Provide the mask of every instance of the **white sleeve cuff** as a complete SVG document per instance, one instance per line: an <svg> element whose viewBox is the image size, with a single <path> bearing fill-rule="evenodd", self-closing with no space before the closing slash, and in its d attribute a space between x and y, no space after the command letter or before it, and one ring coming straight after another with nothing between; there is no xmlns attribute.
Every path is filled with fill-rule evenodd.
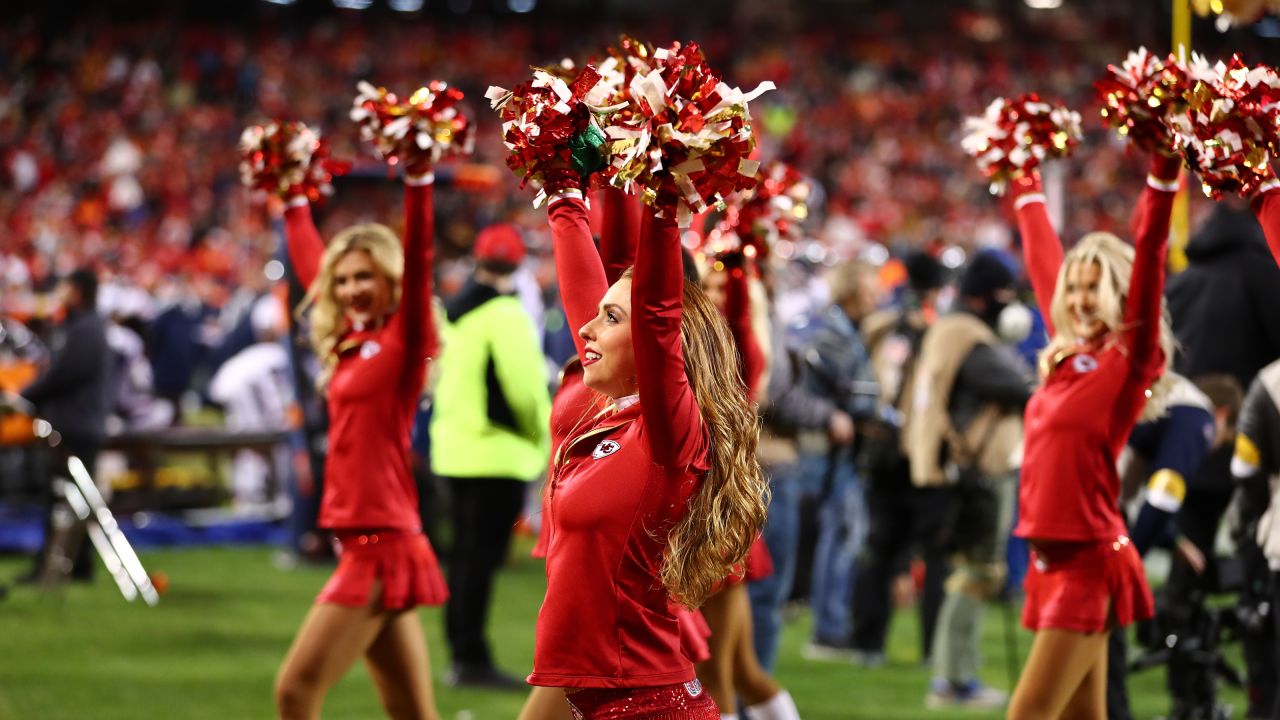
<svg viewBox="0 0 1280 720"><path fill-rule="evenodd" d="M1034 203L1046 204L1046 196L1042 193L1028 193L1018 197L1014 202L1014 206L1015 210L1020 210L1025 206Z"/></svg>
<svg viewBox="0 0 1280 720"><path fill-rule="evenodd" d="M582 191L574 188L569 188L558 191L550 196L548 207L562 201L570 199L576 199L580 201L584 199Z"/></svg>
<svg viewBox="0 0 1280 720"><path fill-rule="evenodd" d="M1147 178L1147 184L1150 188L1161 191L1172 193L1177 192L1180 186L1180 182L1178 178L1170 180L1165 180L1149 174Z"/></svg>
<svg viewBox="0 0 1280 720"><path fill-rule="evenodd" d="M435 179L433 172L428 172L421 175L410 175L406 174L404 180L405 184L409 186L424 186L433 184Z"/></svg>
<svg viewBox="0 0 1280 720"><path fill-rule="evenodd" d="M287 207L293 208L302 207L307 207L311 204L309 198L305 195L298 194L291 197L287 200Z"/></svg>
<svg viewBox="0 0 1280 720"><path fill-rule="evenodd" d="M1254 197L1257 197L1280 188L1280 179L1274 178L1262 184L1254 194Z"/></svg>

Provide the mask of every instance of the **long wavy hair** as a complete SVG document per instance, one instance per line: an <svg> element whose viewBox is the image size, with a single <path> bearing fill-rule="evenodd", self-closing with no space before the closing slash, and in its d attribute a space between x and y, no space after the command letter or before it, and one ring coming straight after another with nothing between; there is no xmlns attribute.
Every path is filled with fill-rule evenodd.
<svg viewBox="0 0 1280 720"><path fill-rule="evenodd" d="M1070 312L1066 303L1067 270L1075 264L1096 264L1100 270L1097 316L1108 328L1107 344L1118 341L1117 334L1125 329L1123 317L1135 255L1134 248L1111 233L1093 232L1085 235L1065 256L1058 274L1050 309L1050 317L1056 333L1039 356L1040 377L1046 378L1052 371L1060 354L1088 340L1076 335L1072 329ZM1164 355L1164 367L1160 377L1149 390L1148 399L1139 421L1153 420L1164 414L1172 384L1168 371L1176 346L1167 307L1162 297L1159 342Z"/></svg>
<svg viewBox="0 0 1280 720"><path fill-rule="evenodd" d="M318 275L298 309L299 314L310 311L310 342L323 366L315 384L322 390L326 389L338 362L338 342L346 329L346 321L341 305L336 298L334 286L334 269L339 260L351 252L364 251L369 255L376 270L388 280L391 290L390 309L399 305L404 267L404 257L400 241L391 229L379 223L356 224L340 232L326 247L322 257Z"/></svg>
<svg viewBox="0 0 1280 720"><path fill-rule="evenodd" d="M702 424L709 437L709 470L688 505L684 517L668 534L661 579L672 598L689 607L698 607L746 555L765 520L770 495L769 484L758 462L756 453L760 427L755 407L747 398L747 390L740 375L736 349L726 321L697 283L686 280L683 285L681 336L685 370L699 408ZM629 269L622 277L632 277Z"/></svg>

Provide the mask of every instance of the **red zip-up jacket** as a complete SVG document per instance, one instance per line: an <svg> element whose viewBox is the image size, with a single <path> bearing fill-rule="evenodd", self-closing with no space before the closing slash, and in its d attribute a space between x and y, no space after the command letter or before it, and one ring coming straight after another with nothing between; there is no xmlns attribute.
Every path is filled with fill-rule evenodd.
<svg viewBox="0 0 1280 720"><path fill-rule="evenodd" d="M1061 541L1113 540L1127 531L1118 507L1120 484L1115 463L1145 404L1147 391L1159 377L1165 363L1159 333L1170 215L1177 184L1177 165L1156 160L1136 214L1135 260L1121 328L1114 329L1101 343L1082 347L1059 361L1030 400L1025 413L1024 455L1019 496L1020 518L1014 534L1026 538ZM1053 331L1048 314L1064 252L1045 210L1043 194L1029 193L1017 198L1016 205L1028 274L1051 335Z"/></svg>
<svg viewBox="0 0 1280 720"><path fill-rule="evenodd" d="M318 526L326 528L381 528L417 531L421 529L416 486L409 465L410 431L424 381L427 362L437 352L437 335L432 313L433 195L430 175L416 184L407 181L405 192L405 261L400 305L379 327L347 331L338 344L339 360L327 389L329 426L324 488ZM306 199L292 203L286 213L285 232L290 258L301 283L308 288L318 273L324 246L312 219Z"/></svg>
<svg viewBox="0 0 1280 720"><path fill-rule="evenodd" d="M551 522L547 558L548 589L538 619L532 684L565 687L649 687L693 680L693 663L683 654L678 622L660 578L668 533L683 518L688 500L698 488L708 468L708 442L694 395L685 373L680 338L683 281L678 230L673 222L646 217L640 237L632 287L632 330L640 402L592 418L555 451L547 521ZM606 287L604 269L591 245L586 208L575 192L555 196L549 211L567 315L578 326L593 315Z"/></svg>
<svg viewBox="0 0 1280 720"><path fill-rule="evenodd" d="M572 317L566 303L566 317L577 354L576 360L567 364L562 371L559 385L553 397L550 432L553 457L549 463L548 478L554 473L554 452L580 425L606 407L605 397L584 386L582 359L585 341L576 332L595 315L594 305L586 317ZM602 217L599 253L604 272L604 282L599 291L599 297L632 265L641 216L639 203L620 191L610 187L598 191L597 199L602 203ZM554 254L562 296L574 284L573 290L585 295L598 289L599 281L589 263L582 262L595 248L581 244L583 238L579 235L569 235L556 244ZM550 528L547 510L550 494L544 493L542 502L543 522L531 556L545 559ZM587 306L583 303L575 311L585 312Z"/></svg>

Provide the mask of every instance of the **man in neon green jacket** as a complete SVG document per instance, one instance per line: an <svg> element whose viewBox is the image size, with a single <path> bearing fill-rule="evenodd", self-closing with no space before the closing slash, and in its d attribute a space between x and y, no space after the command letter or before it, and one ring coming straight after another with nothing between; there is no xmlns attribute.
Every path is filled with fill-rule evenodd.
<svg viewBox="0 0 1280 720"><path fill-rule="evenodd" d="M446 681L455 686L525 689L524 683L497 669L484 633L494 574L507 554L513 527L524 504L527 486L547 468L550 402L543 354L531 319L513 293L512 275L524 257L524 246L516 228L505 224L488 227L478 235L473 252L477 264L473 277L446 306L447 314L430 430L433 473L449 484L452 500L453 549L447 566L450 595L445 614L446 635L453 661Z"/></svg>

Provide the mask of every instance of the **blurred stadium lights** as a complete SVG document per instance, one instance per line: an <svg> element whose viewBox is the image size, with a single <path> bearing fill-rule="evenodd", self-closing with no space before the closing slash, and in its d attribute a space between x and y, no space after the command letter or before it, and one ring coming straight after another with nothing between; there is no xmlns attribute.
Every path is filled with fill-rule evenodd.
<svg viewBox="0 0 1280 720"><path fill-rule="evenodd" d="M276 281L282 279L285 273L285 268L282 262L278 260L272 259L265 264L264 269L264 274L267 279L271 281Z"/></svg>
<svg viewBox="0 0 1280 720"><path fill-rule="evenodd" d="M412 13L421 10L424 4L423 0L388 0L389 7L393 10L406 13Z"/></svg>
<svg viewBox="0 0 1280 720"><path fill-rule="evenodd" d="M264 0L264 2L277 5L292 5L296 3L296 0Z"/></svg>
<svg viewBox="0 0 1280 720"><path fill-rule="evenodd" d="M1062 0L1025 0L1026 5L1030 8L1035 9L1056 9L1062 7Z"/></svg>
<svg viewBox="0 0 1280 720"><path fill-rule="evenodd" d="M334 6L341 9L346 9L363 10L369 8L372 4L372 0L332 0Z"/></svg>
<svg viewBox="0 0 1280 720"><path fill-rule="evenodd" d="M509 9L513 12L518 13L527 13L532 11L536 6L538 0L508 0L507 4Z"/></svg>

